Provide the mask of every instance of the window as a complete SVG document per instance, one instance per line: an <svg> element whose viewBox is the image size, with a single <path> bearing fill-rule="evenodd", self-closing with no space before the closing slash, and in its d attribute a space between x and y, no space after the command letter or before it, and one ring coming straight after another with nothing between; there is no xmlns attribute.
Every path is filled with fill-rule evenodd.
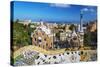
<svg viewBox="0 0 100 67"><path fill-rule="evenodd" d="M46 46L48 46L48 43L46 43Z"/></svg>
<svg viewBox="0 0 100 67"><path fill-rule="evenodd" d="M38 40L38 42L42 42L42 40Z"/></svg>
<svg viewBox="0 0 100 67"><path fill-rule="evenodd" d="M52 43L51 44L52 46Z"/></svg>
<svg viewBox="0 0 100 67"><path fill-rule="evenodd" d="M42 44L42 40L39 40L38 38L38 44Z"/></svg>
<svg viewBox="0 0 100 67"><path fill-rule="evenodd" d="M36 32L36 35L38 35L38 32Z"/></svg>
<svg viewBox="0 0 100 67"><path fill-rule="evenodd" d="M36 38L34 38L35 40L36 42Z"/></svg>
<svg viewBox="0 0 100 67"><path fill-rule="evenodd" d="M44 32L42 32L42 35L44 35Z"/></svg>
<svg viewBox="0 0 100 67"><path fill-rule="evenodd" d="M46 38L44 38L44 41L46 41Z"/></svg>
<svg viewBox="0 0 100 67"><path fill-rule="evenodd" d="M77 37L74 37L73 40L77 40Z"/></svg>
<svg viewBox="0 0 100 67"><path fill-rule="evenodd" d="M38 37L38 43L41 44L42 42L42 38L40 37Z"/></svg>

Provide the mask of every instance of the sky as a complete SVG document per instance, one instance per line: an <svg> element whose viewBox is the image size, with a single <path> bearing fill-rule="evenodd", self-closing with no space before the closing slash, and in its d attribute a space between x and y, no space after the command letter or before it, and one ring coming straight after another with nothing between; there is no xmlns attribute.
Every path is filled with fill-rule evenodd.
<svg viewBox="0 0 100 67"><path fill-rule="evenodd" d="M11 17L13 17L12 21L13 20L17 20L15 19L24 20L28 20L37 21L41 20L46 21L54 21L69 22L79 22L80 20L80 14L82 11L83 15L83 21L87 22L89 21L96 20L97 16L97 7L95 6L89 6L83 5L85 6L80 5L76 5L64 4L51 3L47 3L31 2L16 1L12 1L14 2L11 2Z"/></svg>

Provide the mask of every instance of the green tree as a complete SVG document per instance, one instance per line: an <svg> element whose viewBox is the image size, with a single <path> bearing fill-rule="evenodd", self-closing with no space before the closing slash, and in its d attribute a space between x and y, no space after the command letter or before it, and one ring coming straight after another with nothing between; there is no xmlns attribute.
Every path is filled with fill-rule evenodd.
<svg viewBox="0 0 100 67"><path fill-rule="evenodd" d="M32 44L31 43L31 33L33 30L29 27L31 26L25 26L22 24L15 22L13 22L13 46L15 46L19 48L24 46Z"/></svg>
<svg viewBox="0 0 100 67"><path fill-rule="evenodd" d="M89 46L91 41L91 36L90 32L86 33L84 35L84 44L85 46Z"/></svg>
<svg viewBox="0 0 100 67"><path fill-rule="evenodd" d="M18 23L19 21L19 19L18 19L14 22Z"/></svg>
<svg viewBox="0 0 100 67"><path fill-rule="evenodd" d="M73 24L68 28L71 30L75 30L76 28L77 27Z"/></svg>

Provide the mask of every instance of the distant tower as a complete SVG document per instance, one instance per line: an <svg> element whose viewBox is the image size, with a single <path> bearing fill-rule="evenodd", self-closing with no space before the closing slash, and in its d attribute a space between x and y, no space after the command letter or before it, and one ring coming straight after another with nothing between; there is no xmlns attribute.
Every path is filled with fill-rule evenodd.
<svg viewBox="0 0 100 67"><path fill-rule="evenodd" d="M83 12L81 10L80 17L80 31L83 32Z"/></svg>
<svg viewBox="0 0 100 67"><path fill-rule="evenodd" d="M40 25L43 25L43 22L41 18L40 21Z"/></svg>
<svg viewBox="0 0 100 67"><path fill-rule="evenodd" d="M83 11L81 11L80 16L80 37L81 35L80 40L80 44L82 48L84 44L83 43L84 39L84 35L83 26Z"/></svg>

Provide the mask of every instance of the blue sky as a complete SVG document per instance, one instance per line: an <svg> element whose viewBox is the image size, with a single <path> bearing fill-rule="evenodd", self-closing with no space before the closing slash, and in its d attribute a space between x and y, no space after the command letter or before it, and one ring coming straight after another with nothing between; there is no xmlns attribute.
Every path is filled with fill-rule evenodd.
<svg viewBox="0 0 100 67"><path fill-rule="evenodd" d="M19 19L22 20L27 20L31 19L33 21L39 21L41 19L45 21L62 21L62 22L64 21L73 22L71 21L75 22L79 22L80 20L80 13L82 10L83 14L83 19L86 23L88 21L95 20L97 17L97 7L95 6L85 6L75 5L63 4L49 3L45 3L29 2L16 1L12 2L11 5L12 6L13 6L13 13L11 16L13 15L13 20ZM15 4L13 5L12 4L12 3Z"/></svg>

